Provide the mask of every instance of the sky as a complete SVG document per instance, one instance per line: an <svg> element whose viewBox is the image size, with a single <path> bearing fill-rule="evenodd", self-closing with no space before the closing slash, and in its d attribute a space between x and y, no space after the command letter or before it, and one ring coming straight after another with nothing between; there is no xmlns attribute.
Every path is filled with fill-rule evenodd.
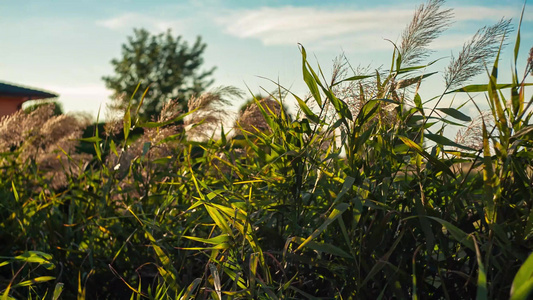
<svg viewBox="0 0 533 300"><path fill-rule="evenodd" d="M0 80L58 93L65 112L85 112L95 118L100 106L104 110L112 92L106 88L101 76L114 75L110 60L121 57L121 46L133 32L133 28L144 28L155 34L171 29L174 35L180 35L191 44L200 35L207 46L204 56L204 66L206 70L216 65L213 87L230 85L254 93L276 90L273 80L302 97L307 93L302 77L302 61L298 44L302 44L308 53L309 59L314 65L319 64L326 73L331 71L333 59L343 53L353 66L368 66L372 69L390 65L393 48L391 42L399 41L401 33L411 19L414 11L423 1L404 0L400 1L381 0L367 1L329 0L284 1L278 0L184 0L180 1L76 0L23 1L1 0L0 5ZM442 71L449 61L450 56L458 53L462 46L480 27L494 24L503 17L512 18L515 29L524 2L520 0L466 0L445 2L445 7L454 9L454 24L430 46L435 51L428 60L442 59L432 67L432 71ZM531 3L526 5L522 31L522 46L519 58L523 69L529 50L533 45L533 7ZM426 98L436 96L443 81L439 73L426 85ZM510 73L512 47L508 47L502 58L502 68L506 73ZM238 108L242 100L234 99L234 109ZM480 76L475 81L486 82L486 77ZM509 42L514 43L515 31Z"/></svg>

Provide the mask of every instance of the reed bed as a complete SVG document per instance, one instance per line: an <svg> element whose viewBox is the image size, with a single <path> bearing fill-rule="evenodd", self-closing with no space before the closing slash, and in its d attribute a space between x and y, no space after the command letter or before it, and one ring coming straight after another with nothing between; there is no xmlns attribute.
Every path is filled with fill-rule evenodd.
<svg viewBox="0 0 533 300"><path fill-rule="evenodd" d="M452 10L442 8L443 1L431 0L420 7L403 33L389 69L350 76L340 66L332 80L325 80L320 67L309 63L305 47L301 46L303 77L310 94L298 96L280 86L278 95L294 96L300 109L292 116L285 110L285 97L256 98L231 130L215 124L227 95L241 95L229 87L189 100L189 113L182 113L170 102L156 121L142 122L136 119L137 107L128 107L122 119L90 137L79 138L80 120L35 113L4 118L0 123L0 132L16 136L0 140L0 294L3 299L401 299L527 299L533 289L533 168L533 133L531 99L524 99L533 61L517 62L520 45L520 23L514 45L514 66L511 83L498 83L498 65L501 48L511 37L511 23L507 19L480 30L444 70L444 89L429 103L417 93L426 78L435 74L426 47L450 25ZM467 117L459 108L439 106L445 95L485 93L490 111ZM75 138L81 144L94 146L93 156L81 155L71 143ZM205 133L210 127L218 133L199 141L191 138L191 129ZM460 134L454 141L443 134L445 125L460 128ZM474 76L485 73L487 80L482 84L467 84ZM517 65L527 64L523 77L518 77ZM46 164L52 153L59 164ZM67 122L72 131L64 132Z"/></svg>

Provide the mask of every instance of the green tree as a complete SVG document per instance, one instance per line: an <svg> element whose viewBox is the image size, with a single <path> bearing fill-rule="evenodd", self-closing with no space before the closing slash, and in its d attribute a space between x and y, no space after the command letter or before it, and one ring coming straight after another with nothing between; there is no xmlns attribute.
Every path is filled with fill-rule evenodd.
<svg viewBox="0 0 533 300"><path fill-rule="evenodd" d="M149 87L140 110L141 118L148 119L157 114L168 99L177 99L182 110L187 110L187 102L190 97L203 91L214 82L210 77L215 69L214 67L208 70L199 70L204 61L202 56L206 46L199 36L191 47L181 36L174 37L169 29L165 34L151 35L146 29L134 29L134 35L128 37L128 42L122 45L122 57L111 61L115 71L115 75L102 77L107 87L113 91L114 108L121 109L126 108L139 83L139 89L132 101L132 105L138 105L145 90Z"/></svg>

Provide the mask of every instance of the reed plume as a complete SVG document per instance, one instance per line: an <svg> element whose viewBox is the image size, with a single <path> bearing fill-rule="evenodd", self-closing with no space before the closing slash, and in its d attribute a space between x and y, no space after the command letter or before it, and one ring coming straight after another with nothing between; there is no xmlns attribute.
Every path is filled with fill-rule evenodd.
<svg viewBox="0 0 533 300"><path fill-rule="evenodd" d="M76 152L76 147L85 127L89 124L88 118L79 117L68 115L54 115L54 103L47 105L43 105L28 113L21 110L11 115L3 117L0 121L0 152L9 152L16 153L16 162L24 165L34 162L40 171L44 173L43 177L49 180L53 189L64 187L67 183L67 176L77 176L81 171L82 166L91 159L91 155ZM5 160L0 164L6 164Z"/></svg>
<svg viewBox="0 0 533 300"><path fill-rule="evenodd" d="M491 26L486 26L479 29L473 37L463 45L462 49L457 57L453 56L448 66L445 71L444 75L446 86L450 89L456 88L465 83L475 76L483 72L486 65L490 65L494 60L498 52L499 47L505 43L505 40L512 27L510 23L512 19L501 19L499 22Z"/></svg>
<svg viewBox="0 0 533 300"><path fill-rule="evenodd" d="M235 98L242 98L242 92L237 88L229 86L217 88L209 92L204 93L199 96L194 96L189 99L188 104L188 111L194 111L192 114L185 118L184 124L187 129L188 136L193 139L202 139L209 138L217 127L225 121L228 116L227 106L231 104L230 97Z"/></svg>
<svg viewBox="0 0 533 300"><path fill-rule="evenodd" d="M431 0L424 4L420 5L416 11L411 22L404 30L401 37L401 43L399 48L402 64L409 66L417 64L423 61L431 52L427 47L434 40L444 31L450 26L453 15L452 9L440 9L445 1L443 0Z"/></svg>

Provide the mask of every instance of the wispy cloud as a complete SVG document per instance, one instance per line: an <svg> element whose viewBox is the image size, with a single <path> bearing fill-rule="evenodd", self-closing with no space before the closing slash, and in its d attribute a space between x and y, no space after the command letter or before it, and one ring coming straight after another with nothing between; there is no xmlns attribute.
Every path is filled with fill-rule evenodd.
<svg viewBox="0 0 533 300"><path fill-rule="evenodd" d="M49 89L56 92L62 96L84 96L91 97L108 98L113 93L109 90L102 84L90 84L74 86L49 85L44 84L41 86L45 86Z"/></svg>
<svg viewBox="0 0 533 300"><path fill-rule="evenodd" d="M159 17L155 17L144 14L136 13L124 13L124 14L111 18L97 21L96 24L103 27L114 30L121 30L134 28L145 28L152 31L165 31L170 28L176 30L183 30L186 24L186 23L183 19L181 20L172 19L172 20Z"/></svg>
<svg viewBox="0 0 533 300"><path fill-rule="evenodd" d="M383 42L384 38L394 40L398 38L401 32L411 19L413 13L413 9L400 9L393 7L386 7L361 10L350 9L346 10L317 8L313 7L295 7L288 6L276 8L265 7L251 10L234 11L214 19L218 24L222 26L225 33L240 38L258 39L265 45L293 45L297 43L311 44L324 47L338 44L346 46L356 44L370 50L387 48L391 45ZM454 10L456 22L469 21L497 20L503 17L516 17L520 11L507 8L497 7L492 8L484 7L463 7ZM446 45L438 45L437 48L441 48Z"/></svg>
<svg viewBox="0 0 533 300"><path fill-rule="evenodd" d="M265 7L255 10L237 11L216 19L219 24L224 26L225 33L241 38L253 38L261 40L266 45L277 45L292 44L299 42L304 43L330 39L350 34L365 33L372 31L386 30L391 27L402 25L412 14L412 10L394 10L384 11L374 10L358 11L324 10L316 8L294 7L270 8Z"/></svg>

